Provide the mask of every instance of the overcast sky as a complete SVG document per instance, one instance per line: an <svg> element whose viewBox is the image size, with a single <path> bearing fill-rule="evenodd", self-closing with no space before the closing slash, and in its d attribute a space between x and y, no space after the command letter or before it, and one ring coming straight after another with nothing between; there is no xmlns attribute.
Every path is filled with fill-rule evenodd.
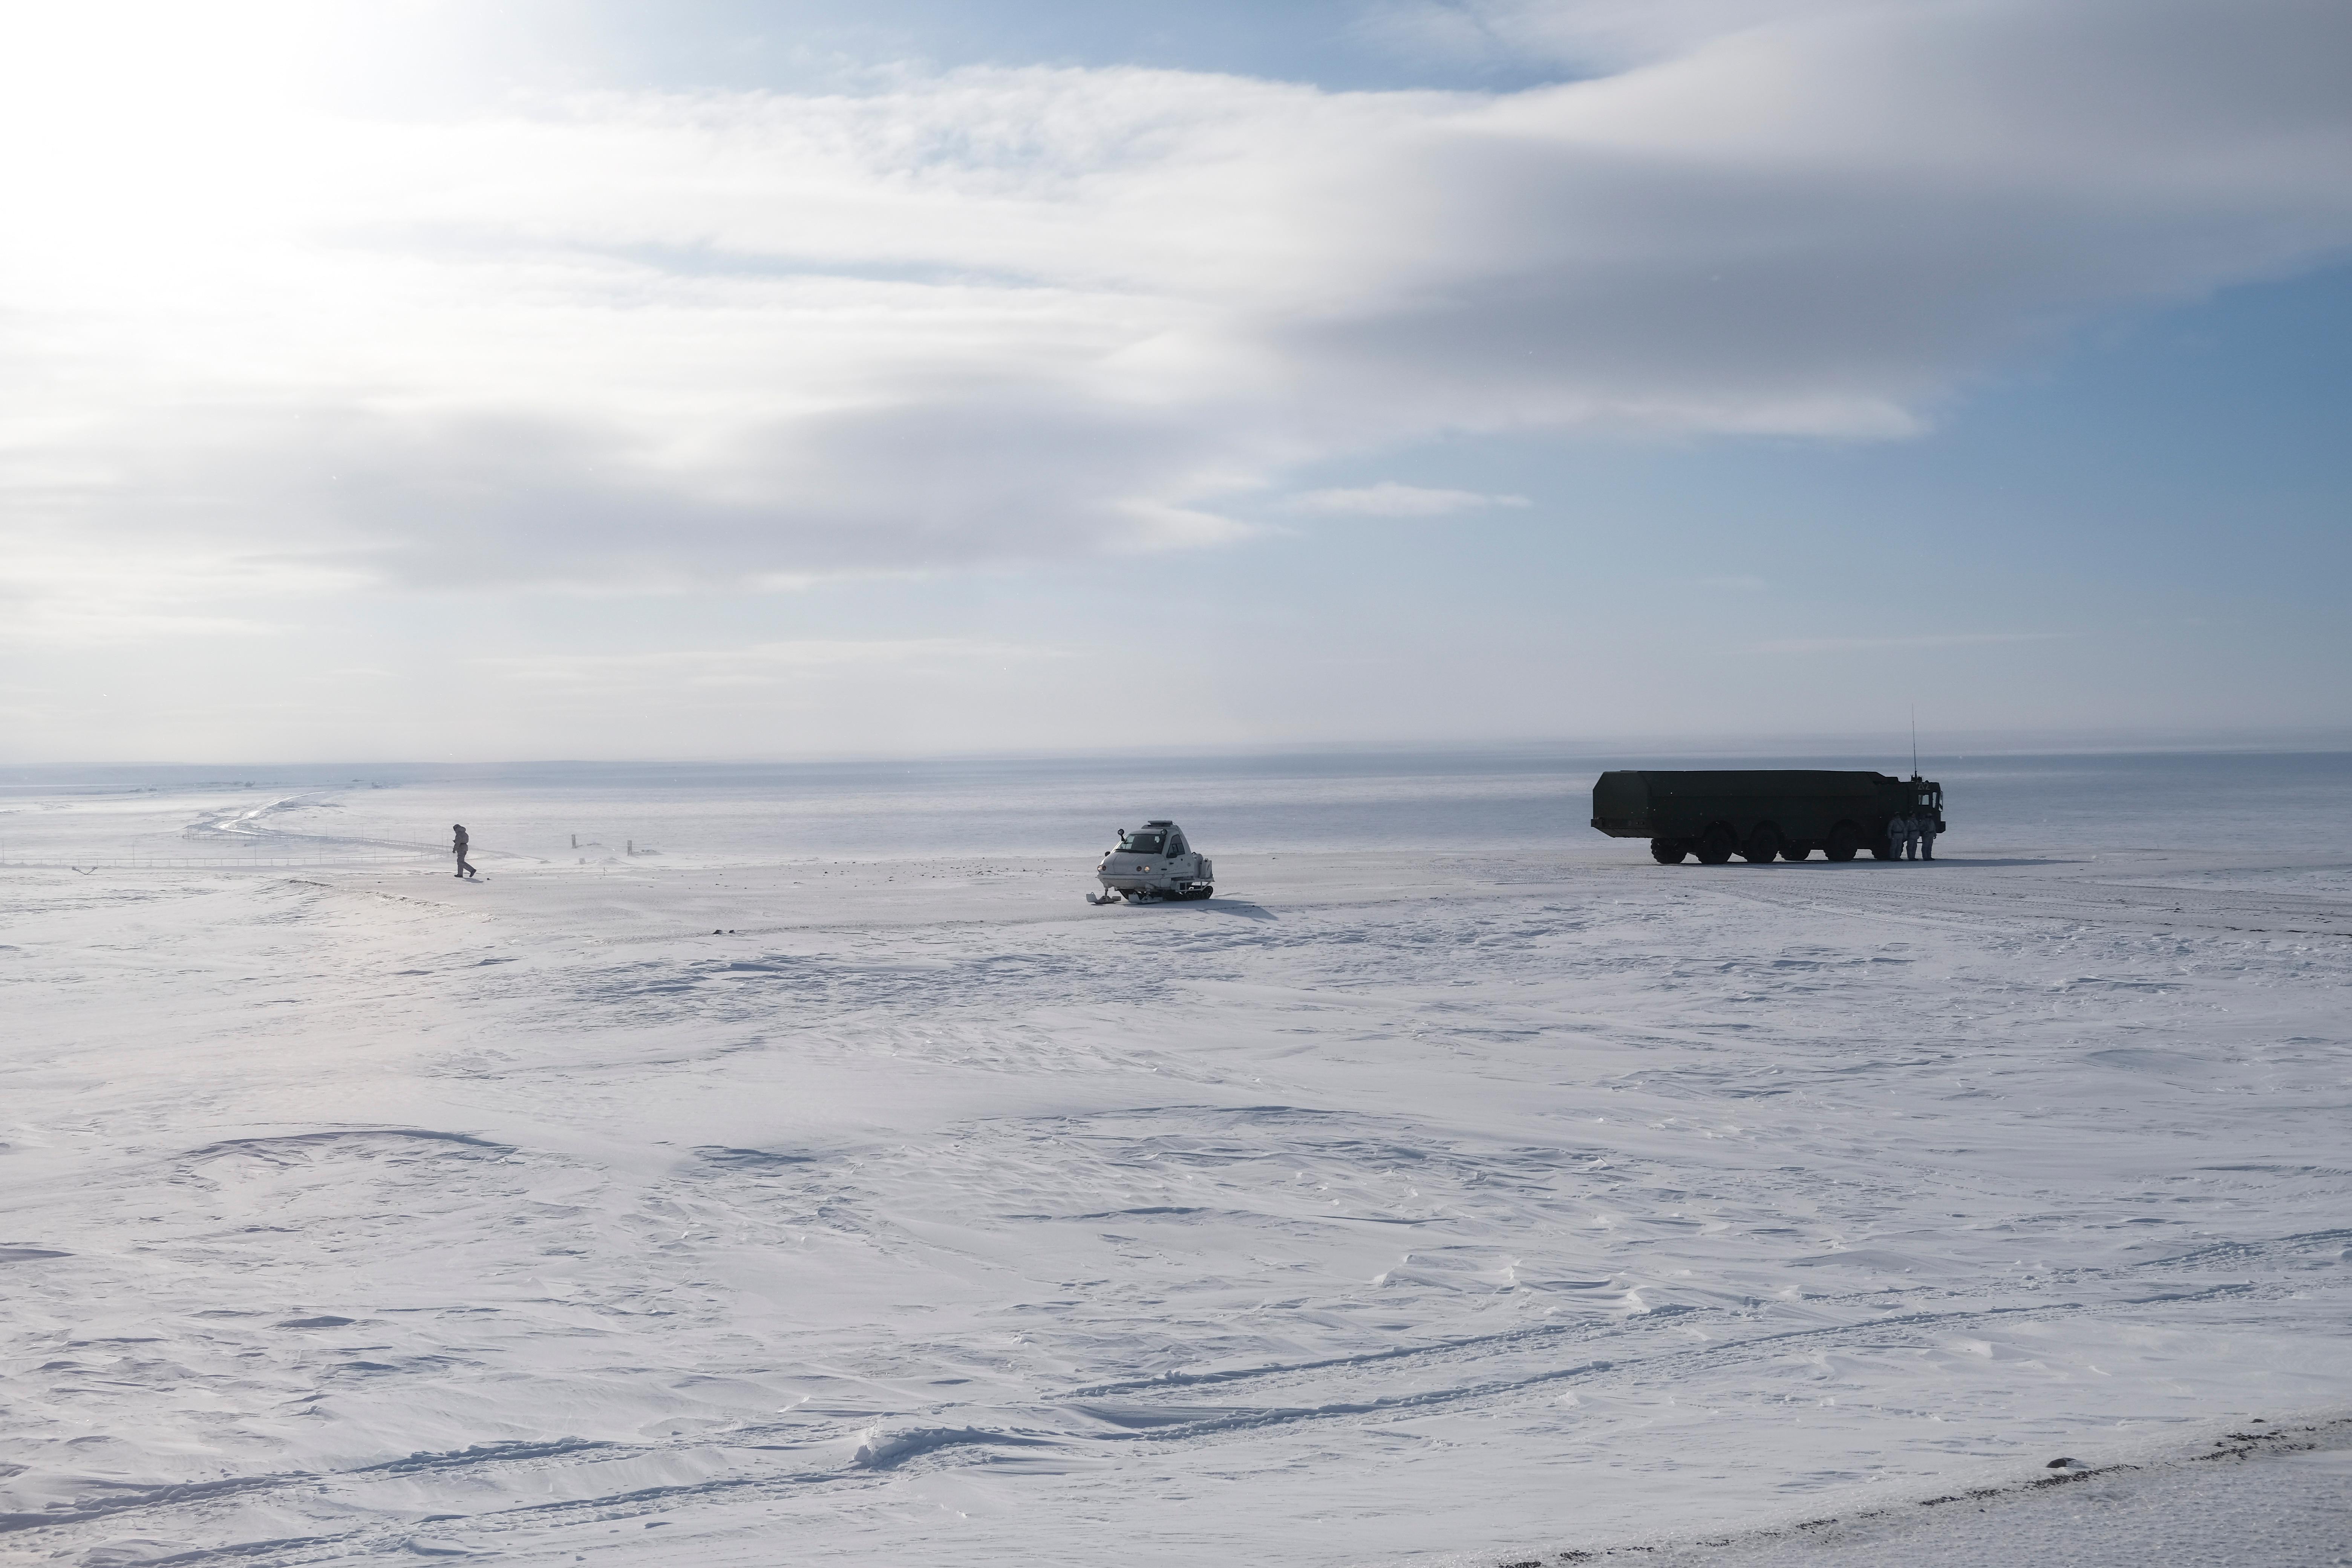
<svg viewBox="0 0 2352 1568"><path fill-rule="evenodd" d="M0 5L0 761L718 756L1102 747L1898 733L1915 702L1927 729L2074 733L2351 728L2352 10L2339 1L1315 0L1174 5L1102 0L144 5Z"/></svg>

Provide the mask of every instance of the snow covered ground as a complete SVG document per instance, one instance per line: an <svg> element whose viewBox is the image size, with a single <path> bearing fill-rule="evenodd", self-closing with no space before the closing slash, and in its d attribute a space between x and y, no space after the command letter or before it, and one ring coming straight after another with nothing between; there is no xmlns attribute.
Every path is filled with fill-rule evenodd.
<svg viewBox="0 0 2352 1568"><path fill-rule="evenodd" d="M1569 1561L1641 1563L1644 1568L1863 1568L1890 1563L1932 1564L1936 1568L2149 1568L2150 1564L2266 1565L2352 1563L2352 1427L2341 1423L2278 1426L2256 1422L2200 1447L2105 1467L2065 1466L2018 1489L1939 1495L1717 1541L1607 1550Z"/></svg>
<svg viewBox="0 0 2352 1568"><path fill-rule="evenodd" d="M1666 867L1580 828L1580 801L1513 841L1405 848L1386 830L1302 850L1179 813L1219 865L1217 900L1136 909L1085 906L1092 840L1059 855L975 817L900 854L791 853L786 829L659 792L570 805L550 785L487 832L478 885L406 849L467 806L457 786L170 784L142 795L17 792L0 879L0 1562L310 1563L448 1553L529 1563L1497 1563L1646 1544L1726 1564L1892 1561L2006 1562L2000 1531L2086 1517L2162 1534L2265 1494L2263 1563L2341 1563L2352 1359L2352 855L2206 821L2159 792L2105 840L2022 809L1975 831L1948 768L1958 831L1936 865ZM2315 1455L2156 1464L2264 1426L2321 1432ZM2143 1468L2001 1499L2058 1458ZM129 845L216 857L207 868L131 868ZM1838 1529L1738 1533L1837 1515Z"/></svg>

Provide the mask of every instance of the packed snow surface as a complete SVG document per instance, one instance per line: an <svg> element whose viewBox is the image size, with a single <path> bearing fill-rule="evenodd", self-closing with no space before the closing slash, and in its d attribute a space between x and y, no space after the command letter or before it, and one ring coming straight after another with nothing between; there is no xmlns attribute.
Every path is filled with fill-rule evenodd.
<svg viewBox="0 0 2352 1568"><path fill-rule="evenodd" d="M2289 1568L2352 1563L2352 1422L2273 1425L2258 1419L2210 1443L2097 1467L2063 1457L2024 1486L1968 1489L1709 1538L1643 1543L1564 1554L1564 1561L1603 1568L1879 1568L1885 1564L1920 1564L1927 1568L2146 1568L2164 1564Z"/></svg>
<svg viewBox="0 0 2352 1568"><path fill-rule="evenodd" d="M1941 769L1955 826L1934 864L1662 866L1582 826L1590 767L1339 767L909 775L157 776L90 789L21 777L0 814L0 1562L308 1563L447 1553L523 1563L1330 1563L1542 1560L2030 1482L2058 1455L2095 1468L2264 1423L2326 1422L2352 1406L2352 763L2246 758L1986 763ZM1081 901L1113 825L1174 815L1219 866L1214 900L1097 910ZM1872 1561L1872 1539L1759 1537L1738 1561ZM2263 1561L2336 1563L2352 1550L2324 1507ZM2299 1496L2341 1497L2347 1470L2326 1455L2276 1462ZM454 819L471 826L482 880L460 883L436 852ZM2059 1489L2077 1500L2136 1484L2121 1470Z"/></svg>

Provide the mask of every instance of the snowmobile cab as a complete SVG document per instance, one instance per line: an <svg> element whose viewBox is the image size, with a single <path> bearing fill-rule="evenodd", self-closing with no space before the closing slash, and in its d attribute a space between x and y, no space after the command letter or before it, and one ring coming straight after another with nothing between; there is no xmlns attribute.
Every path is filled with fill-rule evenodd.
<svg viewBox="0 0 2352 1568"><path fill-rule="evenodd" d="M1192 849L1181 829L1170 820L1155 819L1134 830L1119 832L1118 846L1105 853L1097 866L1097 876L1105 890L1099 895L1088 894L1088 902L1102 904L1123 899L1131 903L1164 900L1205 900L1213 894L1212 861Z"/></svg>

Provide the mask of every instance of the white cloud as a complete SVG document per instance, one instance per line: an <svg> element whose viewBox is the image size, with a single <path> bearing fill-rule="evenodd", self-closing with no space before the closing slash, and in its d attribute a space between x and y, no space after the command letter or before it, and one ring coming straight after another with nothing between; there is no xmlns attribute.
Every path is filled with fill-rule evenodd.
<svg viewBox="0 0 2352 1568"><path fill-rule="evenodd" d="M530 714L524 725L555 725L589 721L608 746L680 745L740 752L768 747L808 746L821 730L824 746L899 748L919 734L931 746L1003 745L1031 720L1006 721L1004 695L1052 693L1045 709L1068 712L1074 689L1092 695L1096 668L1058 647L984 638L791 638L739 646L659 649L621 654L551 653L473 658L466 688L484 711Z"/></svg>
<svg viewBox="0 0 2352 1568"><path fill-rule="evenodd" d="M1662 58L1746 28L1790 21L1815 14L1861 9L1854 0L1388 0L1369 9L1360 26L1368 35L1405 54L1429 53L1470 63L1539 61L1587 70L1615 68Z"/></svg>
<svg viewBox="0 0 2352 1568"><path fill-rule="evenodd" d="M1318 514L1409 518L1444 516L1469 510L1493 508L1523 509L1532 505L1527 497L1411 486L1387 479L1368 487L1316 489L1299 494L1286 502L1286 510Z"/></svg>
<svg viewBox="0 0 2352 1568"><path fill-rule="evenodd" d="M729 649L671 649L635 654L597 655L551 654L478 659L477 664L492 677L546 689L577 689L604 693L651 691L686 696L710 689L791 686L834 675L956 671L1061 657L1053 649L959 637L895 639L792 639Z"/></svg>
<svg viewBox="0 0 2352 1568"><path fill-rule="evenodd" d="M2303 266L2352 243L2352 111L2336 67L2352 50L2352 12L2334 4L1982 3L1674 9L1504 5L1471 8L1509 47L1574 51L1614 28L1638 66L1607 78L1508 94L1342 93L1226 77L1129 69L982 69L912 78L864 96L608 93L447 120L341 117L241 79L226 97L118 65L126 43L1 47L0 169L13 199L0 268L0 509L11 567L63 584L129 561L299 580L674 587L1181 548L1242 537L1219 507L1301 466L1461 430L1590 429L1899 436L1958 381L2084 313Z"/></svg>
<svg viewBox="0 0 2352 1568"><path fill-rule="evenodd" d="M1771 640L1759 645L1759 651L1773 653L1816 653L2023 644L2062 639L2071 634L2035 632L2022 633L1937 634L1893 637L1829 637Z"/></svg>
<svg viewBox="0 0 2352 1568"><path fill-rule="evenodd" d="M184 545L136 561L110 560L37 531L0 521L0 532L14 533L15 555L0 570L0 646L86 648L176 638L258 637L277 635L285 628L269 616L253 615L245 606L354 586L352 575L291 563L223 562L199 546Z"/></svg>

